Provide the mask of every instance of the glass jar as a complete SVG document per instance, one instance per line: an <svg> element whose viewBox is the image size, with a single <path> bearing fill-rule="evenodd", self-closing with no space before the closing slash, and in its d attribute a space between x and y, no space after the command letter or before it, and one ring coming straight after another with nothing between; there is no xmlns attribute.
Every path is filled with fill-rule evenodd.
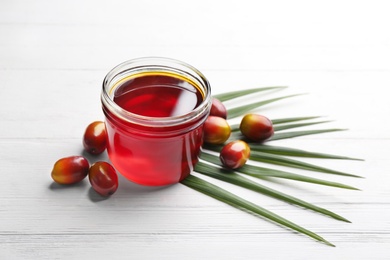
<svg viewBox="0 0 390 260"><path fill-rule="evenodd" d="M209 113L211 105L211 91L209 83L203 74L193 67L185 63L172 59L153 57L147 57L127 61L112 69L106 76L103 82L103 88L101 97L108 137L108 155L115 168L128 179L138 184L156 186L173 184L179 182L190 174L197 162L203 140L203 124Z"/></svg>

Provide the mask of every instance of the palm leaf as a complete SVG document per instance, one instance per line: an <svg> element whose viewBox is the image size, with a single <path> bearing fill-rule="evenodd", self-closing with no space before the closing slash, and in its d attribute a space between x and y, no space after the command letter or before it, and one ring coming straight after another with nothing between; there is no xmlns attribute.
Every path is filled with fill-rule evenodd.
<svg viewBox="0 0 390 260"><path fill-rule="evenodd" d="M295 131L277 132L269 139L265 141L269 142L267 141L272 141L291 138L303 136L319 134L326 133L341 131L345 131L346 129L333 128L331 129L323 129L311 130ZM239 131L232 131L228 141L237 140L242 140L250 143L253 141L247 140L247 138Z"/></svg>
<svg viewBox="0 0 390 260"><path fill-rule="evenodd" d="M267 187L256 182L250 180L234 172L234 171L218 167L199 162L196 166L195 170L199 173L203 174L207 176L221 180L244 188L257 192L276 199L292 204L297 205L328 216L341 221L350 222L346 219L328 210L321 208L309 203L294 197L275 190Z"/></svg>
<svg viewBox="0 0 390 260"><path fill-rule="evenodd" d="M271 120L274 125L279 124L289 123L294 122L308 120L320 118L322 116L310 116L306 117L293 117L287 118L273 119Z"/></svg>
<svg viewBox="0 0 390 260"><path fill-rule="evenodd" d="M320 179L292 173L278 170L261 167L251 165L247 164L240 168L238 172L246 174L256 178L260 178L262 179L265 177L274 177L304 182L340 188L352 190L360 190L352 186L343 184L341 183L328 181Z"/></svg>
<svg viewBox="0 0 390 260"><path fill-rule="evenodd" d="M239 97L246 95L252 94L258 92L269 90L280 89L287 88L284 86L272 86L270 87L263 87L257 88L247 89L236 91L228 92L215 95L213 97L218 99L222 102L225 101Z"/></svg>
<svg viewBox="0 0 390 260"><path fill-rule="evenodd" d="M364 161L361 159L348 157L344 156L329 154L313 152L303 150L299 149L285 147L269 145L250 143L249 145L252 151L256 151L269 153L274 154L289 156L300 157L314 158L331 159L357 160L362 161Z"/></svg>
<svg viewBox="0 0 390 260"><path fill-rule="evenodd" d="M305 123L289 124L278 124L274 126L274 130L275 132L278 131L290 129L295 128L307 126L319 124L330 122L332 121L328 120L326 121L321 121Z"/></svg>
<svg viewBox="0 0 390 260"><path fill-rule="evenodd" d="M255 214L263 217L271 221L306 235L329 246L334 246L334 245L315 233L304 228L282 217L263 208L236 195L213 184L195 176L190 175L185 179L181 181L181 183L191 188L216 199L232 206L239 209L251 212Z"/></svg>
<svg viewBox="0 0 390 260"><path fill-rule="evenodd" d="M227 118L229 119L237 117L242 115L252 110L265 105L271 103L284 99L300 95L302 94L294 94L296 95L281 96L283 97L274 98L266 100L256 102L233 108L227 109Z"/></svg>
<svg viewBox="0 0 390 260"><path fill-rule="evenodd" d="M327 168L304 162L288 158L279 155L273 154L265 153L257 151L251 151L250 155L250 159L255 161L273 164L308 170L338 175L350 177L363 178L360 176L338 171Z"/></svg>
<svg viewBox="0 0 390 260"><path fill-rule="evenodd" d="M270 141L273 140L279 140L284 139L297 137L302 136L318 134L332 132L340 131L344 131L348 129L345 129L334 128L332 129L325 129L313 130L295 131L286 132L276 133L269 139Z"/></svg>
<svg viewBox="0 0 390 260"><path fill-rule="evenodd" d="M267 153L262 152L256 150L255 146L254 149L251 149L250 156L250 160L266 163L296 168L326 173L344 176L350 177L363 178L360 176L351 174L323 167L308 163L284 157L277 154ZM212 151L219 152L222 148L222 146L216 146L206 145L205 148Z"/></svg>
<svg viewBox="0 0 390 260"><path fill-rule="evenodd" d="M343 221L349 222L348 220L326 209L321 208L283 193L264 186L243 176L243 174L258 178L264 178L268 177L281 178L347 189L356 190L356 188L344 184L338 183L273 169L247 164L235 171L227 170L222 168L217 156L202 152L201 156L203 160L212 164L199 162L194 170L205 175L249 189L280 200L306 208ZM335 246L323 238L314 233L299 226L261 207L243 199L217 186L197 177L191 175L181 183L200 192L237 208L254 213L276 223L299 232L331 246ZM250 143L251 147L251 160L290 167L339 175L353 177L361 177L292 159L283 156L292 156L333 159L346 159L359 160L348 157L312 152L296 149ZM272 120L275 130L275 134L269 141L344 130L346 129L326 129L299 131L281 131L289 129L323 123L328 121L294 123L296 122L310 120L320 118L317 116L308 116L304 117L299 117L281 118ZM287 98L296 96L298 95L289 95L276 98L254 102L241 106L228 109L228 119L235 118L259 107ZM262 91L274 89L279 89L284 87L264 87L266 88L248 89L224 93L213 96L224 102L225 101L239 97ZM238 130L238 125L232 127L232 133L229 140L236 139L245 139ZM216 146L204 145L203 148L219 152L222 147L221 145Z"/></svg>
<svg viewBox="0 0 390 260"><path fill-rule="evenodd" d="M301 123L295 124L280 124L274 125L274 131L279 131L284 130L301 127L307 126L324 123L331 122L329 121L318 121L316 122ZM235 125L231 125L231 131L234 132L240 131L240 125L238 124L233 124Z"/></svg>
<svg viewBox="0 0 390 260"><path fill-rule="evenodd" d="M249 175L253 177L260 178L271 177L287 179L304 182L334 187L354 190L358 190L357 188L347 185L335 182L328 181L320 179L309 177L302 175L292 173L273 169L246 164L240 168L234 170L243 174ZM200 158L204 160L222 167L219 157L217 156L202 152Z"/></svg>

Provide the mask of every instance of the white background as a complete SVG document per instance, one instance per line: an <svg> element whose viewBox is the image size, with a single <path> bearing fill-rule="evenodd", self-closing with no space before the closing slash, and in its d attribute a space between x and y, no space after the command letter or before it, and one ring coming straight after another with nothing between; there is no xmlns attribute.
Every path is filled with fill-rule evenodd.
<svg viewBox="0 0 390 260"><path fill-rule="evenodd" d="M0 259L326 259L390 259L390 138L389 112L390 60L389 8L386 1L150 1L98 1L0 0ZM260 112L272 118L319 115L334 122L310 128L340 127L350 129L345 131L278 141L271 144L363 158L365 162L309 159L305 161L363 176L361 180L291 169L292 172L354 185L362 191L353 191L289 181L258 181L264 184L338 213L349 219L352 223L341 222L223 183L216 183L319 234L335 244L333 248L221 203L179 184L162 188L141 187L121 179L120 186L116 194L105 200L94 193L87 180L68 188L62 188L52 182L50 174L54 161L65 156L83 154L81 140L86 125L95 120L103 119L99 97L103 78L112 67L126 60L145 56L162 56L179 59L195 66L207 76L215 93L261 86L289 86L287 90L262 94L266 98L297 93L307 94L264 107ZM108 160L104 155L89 160Z"/></svg>

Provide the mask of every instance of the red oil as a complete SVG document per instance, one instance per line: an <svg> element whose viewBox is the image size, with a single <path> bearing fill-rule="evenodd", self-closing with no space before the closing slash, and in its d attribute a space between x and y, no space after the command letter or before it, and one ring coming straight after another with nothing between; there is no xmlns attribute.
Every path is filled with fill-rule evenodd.
<svg viewBox="0 0 390 260"><path fill-rule="evenodd" d="M109 137L108 152L110 159L120 173L130 180L145 185L166 185L176 183L188 176L198 161L198 156L202 143L203 117L181 124L162 126L157 127L130 122L119 117L108 110L104 109L107 120L106 125ZM113 101L122 108L127 111L140 116L158 119L182 116L192 111L202 103L204 94L197 86L185 78L174 74L166 73L144 73L121 80L114 89Z"/></svg>
<svg viewBox="0 0 390 260"><path fill-rule="evenodd" d="M203 97L197 88L190 83L181 79L165 75L152 75L154 74L133 78L123 83L120 87L116 89L114 96L114 102L124 109L135 114L151 117L168 117L184 115L190 112L195 108L203 101Z"/></svg>

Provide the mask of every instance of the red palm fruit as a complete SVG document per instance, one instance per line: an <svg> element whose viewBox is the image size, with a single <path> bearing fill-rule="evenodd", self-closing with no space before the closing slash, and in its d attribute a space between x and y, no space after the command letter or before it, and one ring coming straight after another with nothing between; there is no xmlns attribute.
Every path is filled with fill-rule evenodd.
<svg viewBox="0 0 390 260"><path fill-rule="evenodd" d="M88 125L85 131L83 138L83 145L86 151L92 154L96 155L100 154L106 149L107 141L107 135L105 126L104 122L100 121L95 121Z"/></svg>
<svg viewBox="0 0 390 260"><path fill-rule="evenodd" d="M204 124L204 141L205 143L216 144L221 144L225 142L230 136L231 132L231 129L228 123L224 118L213 116L209 116L206 120Z"/></svg>
<svg viewBox="0 0 390 260"><path fill-rule="evenodd" d="M118 187L118 177L116 171L112 165L106 162L100 161L95 163L90 167L89 172L89 180L93 189L99 194L103 196L109 196L115 193Z"/></svg>
<svg viewBox="0 0 390 260"><path fill-rule="evenodd" d="M244 136L253 141L260 142L264 141L268 139L273 136L274 132L274 130L273 125L271 120L264 116L256 114L246 114L242 119L240 126L240 130Z"/></svg>
<svg viewBox="0 0 390 260"><path fill-rule="evenodd" d="M211 105L210 115L213 116L221 117L225 119L227 118L227 111L223 103L219 100L215 98L212 98L212 107Z"/></svg>
<svg viewBox="0 0 390 260"><path fill-rule="evenodd" d="M54 165L51 175L52 179L57 183L62 184L73 184L81 181L87 176L89 168L89 163L87 159L81 156L72 156L70 157L66 157L58 160Z"/></svg>
<svg viewBox="0 0 390 260"><path fill-rule="evenodd" d="M250 155L250 149L249 145L245 142L240 140L238 140L230 142L223 147L220 153L220 159L223 165L227 167L232 169L236 169L242 167L247 161Z"/></svg>

